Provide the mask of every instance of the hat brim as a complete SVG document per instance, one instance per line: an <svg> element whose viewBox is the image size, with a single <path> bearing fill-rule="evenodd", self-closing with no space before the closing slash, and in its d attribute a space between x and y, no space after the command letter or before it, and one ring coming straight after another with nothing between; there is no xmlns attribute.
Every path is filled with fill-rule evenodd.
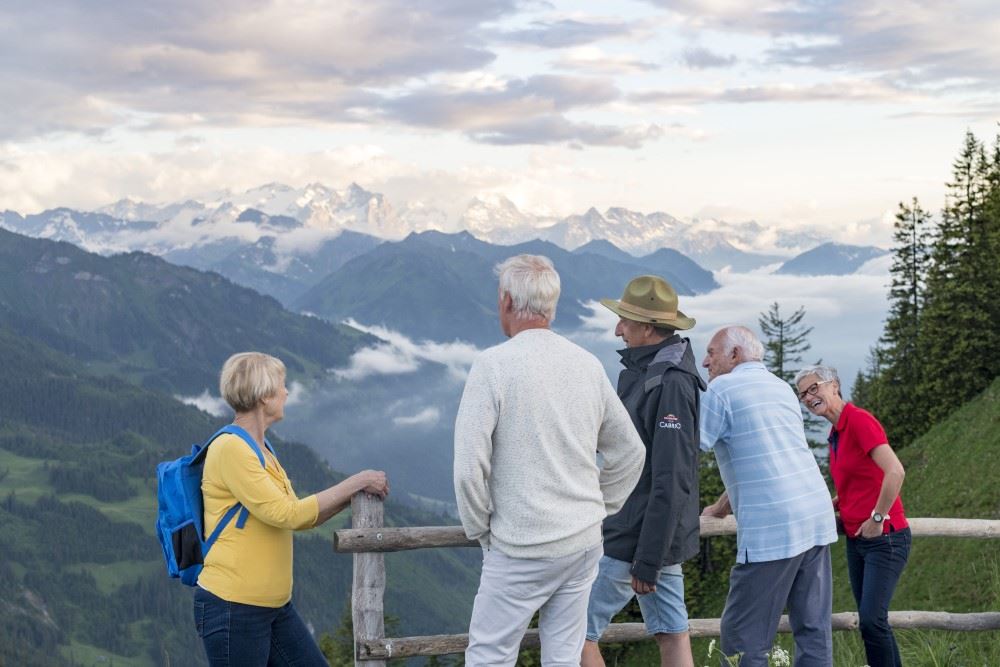
<svg viewBox="0 0 1000 667"><path fill-rule="evenodd" d="M616 300L606 298L599 300L601 304L616 314L623 318L642 323L669 326L679 330L685 330L693 328L696 324L696 320L688 317L678 310L675 317L671 318L666 314L661 318L655 318L647 315L634 313L628 310L628 305Z"/></svg>

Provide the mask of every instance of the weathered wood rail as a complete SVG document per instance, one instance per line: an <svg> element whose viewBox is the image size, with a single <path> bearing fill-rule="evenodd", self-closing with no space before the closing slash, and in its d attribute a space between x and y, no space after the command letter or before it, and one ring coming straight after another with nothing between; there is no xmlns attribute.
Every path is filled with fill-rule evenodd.
<svg viewBox="0 0 1000 667"><path fill-rule="evenodd" d="M355 664L384 665L391 658L453 654L464 652L468 642L467 634L390 638L384 636L384 605L385 580L384 553L427 548L456 547L479 547L478 543L468 540L460 526L388 527L383 526L383 502L379 499L360 492L352 498L352 528L335 531L334 548L338 553L354 553L354 569L352 601L355 647ZM962 632L1000 630L1000 612L972 613L953 613L938 611L890 611L890 621L895 629L935 629ZM914 537L1000 538L1000 521L975 519L917 518L908 520ZM610 625L602 640L609 642L630 642L648 639L641 622ZM706 537L736 534L736 520L731 516L724 519L701 517L701 536ZM690 619L691 637L719 636L720 619ZM851 612L833 614L832 625L834 630L857 630L858 614ZM538 631L529 629L522 643L523 648L539 647ZM790 632L787 617L783 617L778 632Z"/></svg>

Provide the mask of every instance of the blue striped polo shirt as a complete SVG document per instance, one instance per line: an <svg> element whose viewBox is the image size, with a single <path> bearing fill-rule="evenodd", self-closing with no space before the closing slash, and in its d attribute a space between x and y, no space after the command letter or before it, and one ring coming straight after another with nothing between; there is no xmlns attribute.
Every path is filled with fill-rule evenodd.
<svg viewBox="0 0 1000 667"><path fill-rule="evenodd" d="M714 448L717 461L737 522L737 563L770 561L793 557L815 546L837 542L837 535L831 497L815 459L806 442L801 412L793 390L788 384L767 370L762 362L746 362L736 366L730 373L716 377L709 385L701 401L701 449L707 451Z"/></svg>

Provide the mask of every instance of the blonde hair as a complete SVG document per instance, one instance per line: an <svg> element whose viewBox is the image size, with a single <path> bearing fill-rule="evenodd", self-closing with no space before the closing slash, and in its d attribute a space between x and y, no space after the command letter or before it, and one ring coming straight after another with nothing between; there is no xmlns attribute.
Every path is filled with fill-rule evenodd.
<svg viewBox="0 0 1000 667"><path fill-rule="evenodd" d="M508 259L496 265L494 270L499 279L499 286L501 293L506 293L511 297L516 316L520 319L527 319L537 316L543 317L549 322L554 320L557 304L561 289L560 278L549 258L539 255L522 254Z"/></svg>
<svg viewBox="0 0 1000 667"><path fill-rule="evenodd" d="M260 404L261 400L276 395L283 385L286 375L286 368L282 361L272 356L257 352L243 352L232 355L225 363L221 371L219 387L222 398L237 412L247 412L254 409Z"/></svg>

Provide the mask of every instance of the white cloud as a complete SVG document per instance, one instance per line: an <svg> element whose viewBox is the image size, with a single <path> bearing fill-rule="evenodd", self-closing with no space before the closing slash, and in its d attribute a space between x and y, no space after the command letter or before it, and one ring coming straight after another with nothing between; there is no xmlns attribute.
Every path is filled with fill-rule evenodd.
<svg viewBox="0 0 1000 667"><path fill-rule="evenodd" d="M292 406L301 404L309 399L308 393L305 386L301 383L293 380L293 381L289 383L288 389L289 393L286 402L286 406Z"/></svg>
<svg viewBox="0 0 1000 667"><path fill-rule="evenodd" d="M433 426L439 422L441 415L440 410L435 407L428 407L413 415L393 417L393 423L398 426Z"/></svg>
<svg viewBox="0 0 1000 667"><path fill-rule="evenodd" d="M174 398L185 404L194 406L207 413L213 416L220 417L232 414L232 410L221 397L212 396L207 388L199 396L187 396L175 395Z"/></svg>
<svg viewBox="0 0 1000 667"><path fill-rule="evenodd" d="M480 350L471 344L459 341L444 343L429 341L416 342L401 333L379 326L363 325L352 319L347 319L345 324L380 338L383 342L361 350L352 355L348 368L333 371L337 377L348 380L359 380L372 375L395 375L415 372L426 362L441 364L447 368L451 377L458 381L464 381L471 365Z"/></svg>
<svg viewBox="0 0 1000 667"><path fill-rule="evenodd" d="M805 325L815 327L809 338L813 348L805 355L804 363L811 363L822 357L824 362L837 367L849 388L858 369L863 367L870 347L880 338L887 310L888 272L891 256L885 256L866 263L861 272L845 276L794 276L776 275L765 272L741 273L717 272L714 276L721 286L708 294L681 298L679 307L685 314L698 320L696 327L683 335L691 338L696 360L700 364L710 337L718 328L730 324L744 324L759 333L757 323L759 315L775 301L779 303L782 313L790 314L801 305L806 310ZM612 335L618 317L596 302L587 304L593 311L591 316L584 319L584 329L580 334L580 342L600 357L614 377L617 358L611 350L621 342Z"/></svg>

